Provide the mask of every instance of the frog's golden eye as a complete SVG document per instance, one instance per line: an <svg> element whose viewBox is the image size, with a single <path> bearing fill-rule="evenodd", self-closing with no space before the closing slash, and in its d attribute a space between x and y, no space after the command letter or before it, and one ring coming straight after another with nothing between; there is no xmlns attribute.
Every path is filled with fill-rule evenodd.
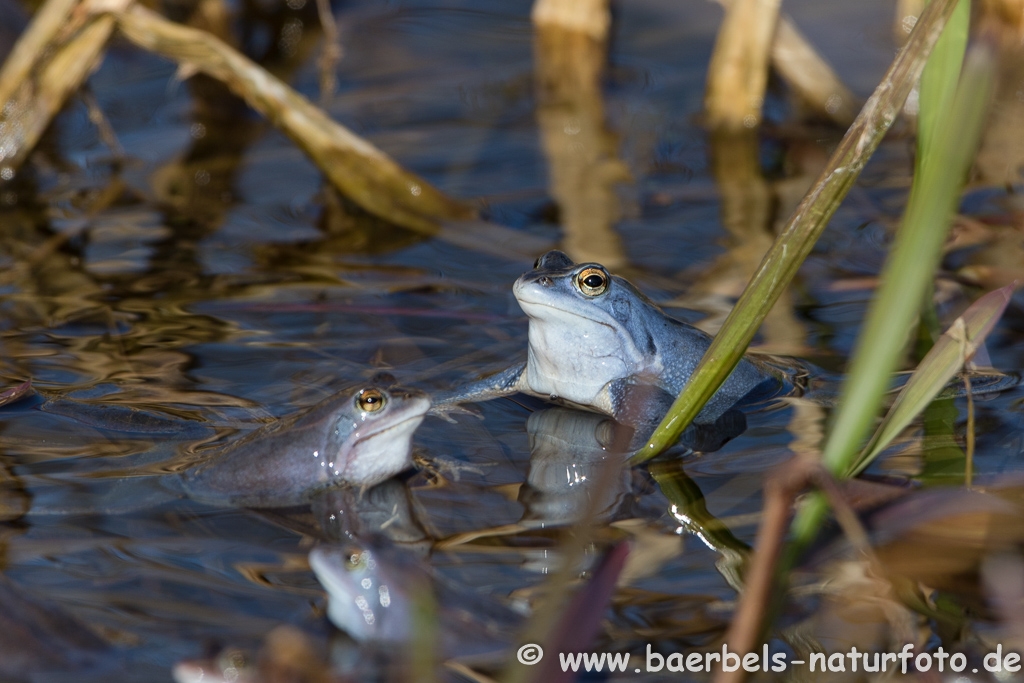
<svg viewBox="0 0 1024 683"><path fill-rule="evenodd" d="M362 411L372 413L380 410L387 404L387 398L382 392L376 389L371 388L361 390L355 397L356 406Z"/></svg>
<svg viewBox="0 0 1024 683"><path fill-rule="evenodd" d="M580 271L574 278L574 283L577 289L583 294L587 296L594 297L601 295L606 291L609 283L609 276L602 268L596 267L589 267Z"/></svg>

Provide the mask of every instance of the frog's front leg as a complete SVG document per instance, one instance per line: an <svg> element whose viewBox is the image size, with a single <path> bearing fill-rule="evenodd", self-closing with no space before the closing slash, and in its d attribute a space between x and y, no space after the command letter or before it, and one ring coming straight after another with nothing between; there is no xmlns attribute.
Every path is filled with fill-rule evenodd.
<svg viewBox="0 0 1024 683"><path fill-rule="evenodd" d="M434 393L430 413L443 417L454 412L458 412L457 404L469 402L479 402L514 394L523 390L523 386L526 363L522 362L503 371L476 381L471 382L451 390Z"/></svg>

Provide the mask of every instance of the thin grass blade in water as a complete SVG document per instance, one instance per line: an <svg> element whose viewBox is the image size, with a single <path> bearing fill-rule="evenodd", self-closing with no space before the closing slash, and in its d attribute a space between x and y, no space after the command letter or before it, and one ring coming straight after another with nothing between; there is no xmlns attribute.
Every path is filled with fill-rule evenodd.
<svg viewBox="0 0 1024 683"><path fill-rule="evenodd" d="M855 476L868 466L916 416L920 414L959 370L965 359L969 359L1002 315L1012 295L1012 287L1008 286L989 293L973 303L939 339L921 362L879 426L869 444L846 472L846 476ZM962 323L966 342L957 339L955 332Z"/></svg>

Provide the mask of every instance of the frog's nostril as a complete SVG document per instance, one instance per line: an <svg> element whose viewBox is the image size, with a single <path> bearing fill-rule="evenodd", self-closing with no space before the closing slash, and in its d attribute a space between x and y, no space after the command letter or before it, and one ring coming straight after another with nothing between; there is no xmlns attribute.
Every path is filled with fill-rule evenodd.
<svg viewBox="0 0 1024 683"><path fill-rule="evenodd" d="M541 286L548 287L552 286L553 282L551 278L546 276L544 276L540 278L539 277L538 282Z"/></svg>

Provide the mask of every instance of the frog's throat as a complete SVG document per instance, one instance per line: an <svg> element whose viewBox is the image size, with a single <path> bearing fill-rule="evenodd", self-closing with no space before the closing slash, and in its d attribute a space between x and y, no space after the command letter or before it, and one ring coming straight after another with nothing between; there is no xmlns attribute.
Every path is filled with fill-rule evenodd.
<svg viewBox="0 0 1024 683"><path fill-rule="evenodd" d="M574 317L607 327L617 332L616 326L605 321L594 317L583 315L578 312L561 307L522 298L517 298L521 308L531 320L535 320L539 323L544 323L545 319L540 316L532 315L528 309L530 307L538 307L547 309L562 314Z"/></svg>

